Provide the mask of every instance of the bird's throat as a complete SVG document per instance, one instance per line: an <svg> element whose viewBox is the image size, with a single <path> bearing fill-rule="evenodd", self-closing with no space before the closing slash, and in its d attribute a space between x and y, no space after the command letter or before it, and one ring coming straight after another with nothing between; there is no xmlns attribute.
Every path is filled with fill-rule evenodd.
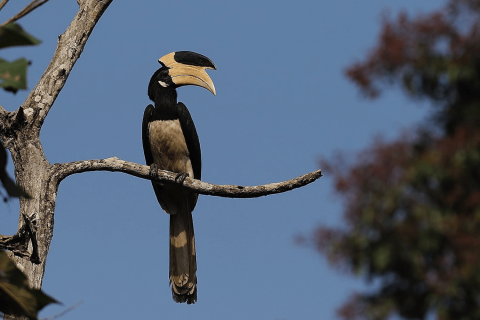
<svg viewBox="0 0 480 320"><path fill-rule="evenodd" d="M177 98L177 94L175 88L163 88L159 86L161 89L156 90L154 98L155 108L155 119L160 120L172 120L179 118L176 112Z"/></svg>

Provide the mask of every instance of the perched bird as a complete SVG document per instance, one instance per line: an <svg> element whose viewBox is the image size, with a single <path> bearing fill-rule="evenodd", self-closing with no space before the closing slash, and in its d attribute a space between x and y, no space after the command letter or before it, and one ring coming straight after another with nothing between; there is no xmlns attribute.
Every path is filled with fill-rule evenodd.
<svg viewBox="0 0 480 320"><path fill-rule="evenodd" d="M148 88L148 97L154 102L154 106L148 105L144 112L142 127L142 136L144 152L147 165L151 166L151 172L155 173L159 169L166 170L178 173L177 177L183 180L188 176L197 179L201 179L201 151L198 136L191 116L186 106L181 102L177 102L177 94L176 89L181 86L194 85L202 87L216 95L214 84L205 69L217 69L214 64L208 57L189 51L179 51L165 55L158 60L162 67L155 72L151 78ZM195 303L197 299L196 256L192 213L197 202L198 194L184 189L176 184L166 184L152 181L153 188L159 203L164 211L170 215L170 252L169 273L174 301L179 302Z"/></svg>

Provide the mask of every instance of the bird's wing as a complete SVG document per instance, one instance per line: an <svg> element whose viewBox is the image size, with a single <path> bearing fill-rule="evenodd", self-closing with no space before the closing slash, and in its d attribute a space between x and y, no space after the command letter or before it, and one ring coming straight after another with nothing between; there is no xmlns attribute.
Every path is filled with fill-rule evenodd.
<svg viewBox="0 0 480 320"><path fill-rule="evenodd" d="M177 105L177 110L180 123L185 138L186 144L188 149L193 170L195 179L201 180L201 151L199 139L196 130L193 120L186 106L180 101Z"/></svg>
<svg viewBox="0 0 480 320"><path fill-rule="evenodd" d="M193 120L186 106L180 101L177 105L177 112L180 123L185 139L190 158L195 179L201 180L201 151L199 139L196 130ZM190 210L193 211L195 207L198 198L198 194L194 193L190 193Z"/></svg>
<svg viewBox="0 0 480 320"><path fill-rule="evenodd" d="M149 139L149 123L154 120L153 119L154 107L150 104L145 108L142 125L142 138L144 153L146 161L146 164L150 166L153 162L153 158Z"/></svg>

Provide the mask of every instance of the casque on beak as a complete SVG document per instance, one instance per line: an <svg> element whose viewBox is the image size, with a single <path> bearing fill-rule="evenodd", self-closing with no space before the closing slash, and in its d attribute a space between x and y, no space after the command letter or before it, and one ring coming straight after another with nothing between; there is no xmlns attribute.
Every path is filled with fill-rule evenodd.
<svg viewBox="0 0 480 320"><path fill-rule="evenodd" d="M217 94L212 80L207 73L205 69L211 69L216 70L216 67L211 60L204 56L193 52L183 51L170 53L162 57L158 60L161 65L169 68L168 72L174 84L178 87L188 85L194 85L202 87L208 90L215 95Z"/></svg>

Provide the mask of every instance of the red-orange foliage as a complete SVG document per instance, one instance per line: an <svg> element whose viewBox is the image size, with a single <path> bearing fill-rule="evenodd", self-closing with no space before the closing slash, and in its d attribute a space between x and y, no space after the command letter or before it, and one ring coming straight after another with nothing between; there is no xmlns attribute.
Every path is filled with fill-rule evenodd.
<svg viewBox="0 0 480 320"><path fill-rule="evenodd" d="M411 95L419 97L427 96L437 99L443 99L448 92L441 86L444 76L453 78L460 77L472 67L472 61L480 52L480 0L451 0L444 10L426 15L410 20L406 13L401 13L395 21L390 21L385 17L383 21L383 26L378 45L368 56L366 61L354 64L346 70L347 76L357 83L367 97L376 97L380 92L379 85L385 82L390 83L400 80L404 82L404 87Z"/></svg>
<svg viewBox="0 0 480 320"><path fill-rule="evenodd" d="M376 141L373 146L363 152L349 166L340 158L322 162L323 172L334 176L336 191L344 201L345 228L341 230L323 227L316 231L314 239L318 249L329 257L331 262L342 268L378 281L379 289L369 294L354 294L337 313L344 319L386 319L395 314L407 319L425 319L428 314L435 314L438 319L480 319L480 166L480 0L450 0L444 10L412 19L402 12L394 22L384 19L378 46L370 54L364 62L358 63L348 69L347 74L367 96L373 97L379 94L382 83L399 84L413 97L429 99L436 108L434 119L410 136L404 136L393 142Z"/></svg>

